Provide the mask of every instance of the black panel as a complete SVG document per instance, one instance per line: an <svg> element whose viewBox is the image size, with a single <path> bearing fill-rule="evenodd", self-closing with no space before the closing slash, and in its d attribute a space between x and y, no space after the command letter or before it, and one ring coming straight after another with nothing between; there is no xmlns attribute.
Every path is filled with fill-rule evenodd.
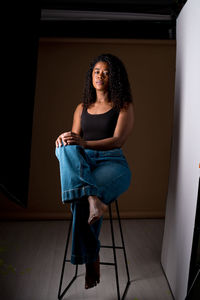
<svg viewBox="0 0 200 300"><path fill-rule="evenodd" d="M38 47L39 31L40 9L38 6L29 3L29 7L14 7L10 8L10 12L6 17L4 24L4 38L3 43L4 49L4 55L2 55L3 77L1 107L1 126L2 132L1 139L2 143L1 152L1 180L0 184L1 190L4 193L12 200L25 207L27 206L30 160L31 148L32 126L34 101L36 77L37 53ZM31 13L27 13L29 8ZM6 11L9 11L8 7Z"/></svg>

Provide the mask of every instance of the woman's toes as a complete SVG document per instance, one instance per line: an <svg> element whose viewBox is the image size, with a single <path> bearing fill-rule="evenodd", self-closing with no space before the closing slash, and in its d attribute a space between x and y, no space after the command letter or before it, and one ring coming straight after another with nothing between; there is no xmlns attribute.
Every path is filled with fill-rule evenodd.
<svg viewBox="0 0 200 300"><path fill-rule="evenodd" d="M91 215L88 220L88 224L91 225L101 218L102 214L97 214L99 215Z"/></svg>

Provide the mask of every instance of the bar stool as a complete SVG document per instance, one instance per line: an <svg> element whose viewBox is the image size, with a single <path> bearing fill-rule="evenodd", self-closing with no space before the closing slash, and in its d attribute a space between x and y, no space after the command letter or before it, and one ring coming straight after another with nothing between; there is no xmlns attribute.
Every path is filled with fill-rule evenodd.
<svg viewBox="0 0 200 300"><path fill-rule="evenodd" d="M128 266L126 253L123 235L120 216L119 211L118 205L118 201L116 198L116 200L108 205L109 209L109 217L111 229L112 246L106 245L102 245L101 248L112 248L113 250L113 254L114 262L100 262L101 265L111 265L115 267L116 286L117 288L117 300L122 300L125 298L128 288L130 284L130 279ZM72 226L72 219L71 219L68 231L68 233L63 262L59 286L58 297L59 300L62 299L65 294L77 277L78 271L78 265L75 266L75 272L74 276L63 291L61 294L63 278L65 270L65 264L71 261L65 258L67 258L67 253L70 237ZM116 253L116 249L120 249L123 250L125 266L126 267L127 279L126 287L125 288L122 297L120 297L119 278L118 273L118 269ZM116 246L115 243L115 237L113 225L112 210L112 203L116 205L116 209L118 222L120 231L121 241L122 245L120 246Z"/></svg>

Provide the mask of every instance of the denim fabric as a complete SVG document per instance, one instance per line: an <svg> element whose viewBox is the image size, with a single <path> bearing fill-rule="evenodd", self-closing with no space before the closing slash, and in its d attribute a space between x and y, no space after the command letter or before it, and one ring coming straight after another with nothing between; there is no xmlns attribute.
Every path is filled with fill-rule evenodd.
<svg viewBox="0 0 200 300"><path fill-rule="evenodd" d="M96 195L103 203L108 204L115 200L118 196L127 190L130 184L131 177L131 173L126 160L121 149L118 148L104 151L88 149L85 149L78 145L68 145L56 148L56 155L59 161L60 169L61 191L63 203L71 203L71 208L73 215L72 246L71 261L74 264L81 264L91 262L96 260L100 249L99 235L102 222L102 218L92 225L88 225L89 209L89 204L87 199L89 195Z"/></svg>
<svg viewBox="0 0 200 300"><path fill-rule="evenodd" d="M71 205L71 209L73 214L72 233L72 238L71 261L72 264L77 264L90 263L96 261L100 249L100 245L99 236L103 218L102 218L91 225L88 224L89 212L89 203L87 198L83 198L80 200L74 201Z"/></svg>

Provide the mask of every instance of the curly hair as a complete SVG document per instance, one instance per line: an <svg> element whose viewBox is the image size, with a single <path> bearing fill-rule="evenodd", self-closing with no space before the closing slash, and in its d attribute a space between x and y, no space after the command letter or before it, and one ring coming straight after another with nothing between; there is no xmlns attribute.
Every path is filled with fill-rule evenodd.
<svg viewBox="0 0 200 300"><path fill-rule="evenodd" d="M132 102L132 97L131 93L130 84L128 78L127 72L124 65L120 59L115 56L111 54L102 54L93 59L93 60L90 64L86 76L85 85L83 94L83 98L82 102L84 107L88 108L90 105L96 101L96 91L92 83L92 73L95 66L97 62L104 62L108 64L109 70L109 78L108 95L109 101L112 101L115 109L119 110L126 107L128 103Z"/></svg>

